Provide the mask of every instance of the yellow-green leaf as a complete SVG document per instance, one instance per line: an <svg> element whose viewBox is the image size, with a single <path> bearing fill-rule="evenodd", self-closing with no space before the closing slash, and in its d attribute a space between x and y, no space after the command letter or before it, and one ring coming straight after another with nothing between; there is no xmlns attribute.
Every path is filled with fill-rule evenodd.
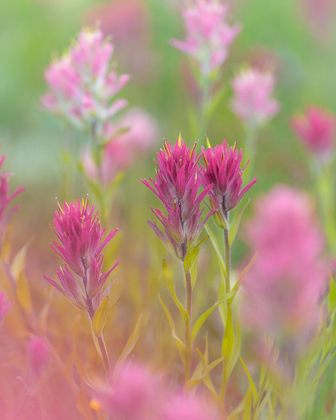
<svg viewBox="0 0 336 420"><path fill-rule="evenodd" d="M230 224L229 231L229 243L231 247L233 243L235 238L241 221L242 215L244 211L248 205L250 201L249 198L247 202L237 213L236 213Z"/></svg>
<svg viewBox="0 0 336 420"><path fill-rule="evenodd" d="M249 371L247 367L242 358L240 358L240 361L245 371L248 378L253 395L253 399L254 403L256 401L258 396L258 392L253 380Z"/></svg>
<svg viewBox="0 0 336 420"><path fill-rule="evenodd" d="M100 307L96 311L92 320L92 329L96 337L100 337L101 335L106 322L108 310L108 296L106 296L101 303Z"/></svg>
<svg viewBox="0 0 336 420"><path fill-rule="evenodd" d="M24 310L28 312L32 312L33 308L32 307L32 303L30 289L28 281L23 271L21 271L18 276L17 279L17 295L21 305Z"/></svg>
<svg viewBox="0 0 336 420"><path fill-rule="evenodd" d="M243 416L243 420L251 420L252 402L252 392L250 388L249 388L246 395L245 404L245 408Z"/></svg>
<svg viewBox="0 0 336 420"><path fill-rule="evenodd" d="M205 228L206 230L217 255L218 260L220 265L220 268L224 276L225 278L226 276L226 269L223 257L222 252L219 246L215 235L207 224L206 223Z"/></svg>

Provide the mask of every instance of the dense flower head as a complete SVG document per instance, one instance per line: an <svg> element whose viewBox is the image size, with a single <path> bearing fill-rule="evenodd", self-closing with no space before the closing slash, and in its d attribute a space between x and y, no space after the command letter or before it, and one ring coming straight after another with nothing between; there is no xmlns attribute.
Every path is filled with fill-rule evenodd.
<svg viewBox="0 0 336 420"><path fill-rule="evenodd" d="M328 153L333 151L334 147L334 140L336 129L336 117L328 112L312 106L308 108L304 115L296 116L292 119L292 128L298 137L311 152L321 157L327 156Z"/></svg>
<svg viewBox="0 0 336 420"><path fill-rule="evenodd" d="M102 163L100 168L102 180L102 183L106 186L112 183L118 173L124 171L132 165L132 163L144 155L156 144L158 135L158 128L156 123L150 115L143 109L132 108L125 112L118 122L110 126L111 136L114 133L121 132L117 136L112 138L103 149ZM92 156L89 148L86 148L83 153L82 161L86 175L93 180L99 180L99 170ZM123 128L127 130L122 132Z"/></svg>
<svg viewBox="0 0 336 420"><path fill-rule="evenodd" d="M200 209L200 205L211 189L213 185L208 185L202 192L198 194L201 184L201 180L199 174L198 164L200 157L195 151L196 144L191 150L180 137L172 147L168 141L164 143L163 147L157 155L156 167L157 165L156 179L141 180L162 202L168 214L167 218L159 209L152 210L154 214L164 226L165 234L161 233L156 224L149 223L157 235L169 249L173 248L173 252L179 258L183 260L186 254L188 246L196 241L209 215L199 224L202 213Z"/></svg>
<svg viewBox="0 0 336 420"><path fill-rule="evenodd" d="M62 208L58 203L58 212L54 213L53 230L59 241L59 243L55 241L51 246L54 251L64 260L66 264L58 269L57 274L63 288L47 276L43 277L69 298L74 301L76 305L83 309L88 310L91 316L93 310L99 306L102 297L104 297L102 290L109 276L113 270L118 264L118 262L106 273L102 272L102 267L104 259L102 252L104 248L116 234L118 229L112 231L103 239L105 230L101 228L100 220L94 205L90 206L87 200L78 200L78 203L64 203Z"/></svg>
<svg viewBox="0 0 336 420"><path fill-rule="evenodd" d="M279 103L273 97L273 93L275 85L275 80L274 75L270 72L266 72L251 68L250 69L244 70L237 74L232 81L232 85L234 96L232 103L232 108L235 113L246 125L254 127L259 126L264 124L276 114L279 110Z"/></svg>
<svg viewBox="0 0 336 420"><path fill-rule="evenodd" d="M253 252L258 252L257 260L248 272L245 283L246 298L244 304L244 318L247 323L258 330L265 331L281 339L293 339L302 345L318 326L321 316L321 297L325 289L326 271L321 262L324 241L310 201L307 196L288 187L277 186L257 203L255 216L247 226L247 240Z"/></svg>
<svg viewBox="0 0 336 420"><path fill-rule="evenodd" d="M209 406L209 404L205 404L199 397L194 396L190 396L186 394L177 394L170 398L167 402L163 409L163 420L176 420L174 419L183 420L217 420L218 418L213 407Z"/></svg>
<svg viewBox="0 0 336 420"><path fill-rule="evenodd" d="M214 204L222 213L226 217L227 213L238 205L242 198L250 188L254 185L257 180L255 179L243 188L242 187L243 181L242 177L245 167L241 168L243 156L243 151L237 149L236 144L231 148L225 139L222 144L217 145L212 149L208 143L208 149L202 148L204 163L201 167L201 180L202 184L206 189L209 185L213 185L210 195Z"/></svg>
<svg viewBox="0 0 336 420"><path fill-rule="evenodd" d="M119 372L116 380L111 387L101 392L97 397L97 402L106 413L117 419L130 420L156 420L160 419L160 407L162 403L163 391L163 385L160 377L141 365L131 364L122 367Z"/></svg>
<svg viewBox="0 0 336 420"><path fill-rule="evenodd" d="M46 344L44 340L39 337L34 336L29 340L28 347L28 352L29 360L32 372L35 378L39 378L43 373L47 365L49 358L49 352Z"/></svg>
<svg viewBox="0 0 336 420"><path fill-rule="evenodd" d="M227 58L229 46L237 36L241 29L240 25L229 26L226 21L228 11L225 5L216 0L196 0L184 9L183 14L186 31L186 39L183 41L172 39L172 45L195 58L199 64L202 73L207 74L217 70L224 62Z"/></svg>
<svg viewBox="0 0 336 420"><path fill-rule="evenodd" d="M119 99L112 102L112 99L129 80L129 75L119 75L111 67L111 62L114 46L110 41L104 40L102 31L96 30L83 29L80 33L77 40L67 53L52 62L45 72L45 78L50 92L42 96L41 103L44 109L62 117L77 127L84 130L94 130L99 139L106 139L106 132L110 118L127 104L124 99Z"/></svg>
<svg viewBox="0 0 336 420"><path fill-rule="evenodd" d="M0 294L0 325L1 325L7 313L12 306L12 303L9 302L6 295L4 291L3 290Z"/></svg>
<svg viewBox="0 0 336 420"><path fill-rule="evenodd" d="M17 205L13 207L7 211L9 205L14 198L24 190L24 187L20 187L15 190L11 195L9 192L9 181L11 174L7 172L1 172L0 175L0 247L8 224L10 220L14 213L18 210L19 206ZM0 156L0 171L6 159L6 156Z"/></svg>

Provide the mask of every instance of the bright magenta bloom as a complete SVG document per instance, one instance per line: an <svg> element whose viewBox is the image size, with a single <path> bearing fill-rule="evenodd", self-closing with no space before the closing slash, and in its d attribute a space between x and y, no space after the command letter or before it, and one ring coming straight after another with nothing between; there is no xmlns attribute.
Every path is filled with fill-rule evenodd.
<svg viewBox="0 0 336 420"><path fill-rule="evenodd" d="M243 181L242 177L245 167L241 168L243 156L243 152L237 149L236 144L232 147L224 140L223 143L214 147L202 148L204 163L201 167L201 180L202 184L206 189L209 185L213 185L210 195L214 204L221 212L226 219L227 213L231 210L236 207L242 198L250 188L254 185L257 180L255 179L243 188L242 187Z"/></svg>
<svg viewBox="0 0 336 420"><path fill-rule="evenodd" d="M39 378L43 373L45 369L49 359L49 354L48 349L43 339L38 337L32 337L29 342L28 347L28 352L31 369L33 374L35 378Z"/></svg>
<svg viewBox="0 0 336 420"><path fill-rule="evenodd" d="M183 13L187 35L185 41L171 40L172 45L184 52L194 57L197 61L203 74L207 75L213 71L215 71L223 64L227 57L229 47L240 31L241 29L240 25L229 26L226 22L227 12L227 7L216 0L197 0L184 10Z"/></svg>
<svg viewBox="0 0 336 420"><path fill-rule="evenodd" d="M234 97L232 101L232 109L236 114L246 125L254 127L263 125L279 111L279 104L273 97L273 93L275 85L274 74L267 72L263 72L257 69L252 68L243 71L232 80L232 86L234 94Z"/></svg>
<svg viewBox="0 0 336 420"><path fill-rule="evenodd" d="M20 187L10 195L9 192L9 180L12 174L3 171L0 175L0 247L9 222L14 213L19 209L19 205L13 206L8 212L7 209L12 200L26 188ZM0 171L6 159L6 156L0 156Z"/></svg>
<svg viewBox="0 0 336 420"><path fill-rule="evenodd" d="M189 396L184 394L180 395L177 394L167 402L163 410L163 415L162 420L217 420L219 416L216 416L215 412L212 407L207 406L203 404L200 397L193 396Z"/></svg>
<svg viewBox="0 0 336 420"><path fill-rule="evenodd" d="M58 269L57 274L63 288L48 276L44 276L45 279L71 300L79 307L88 311L91 318L95 311L99 306L101 301L108 293L108 289L103 292L102 290L110 274L119 263L119 260L107 273L101 272L102 266L104 259L102 252L104 248L115 235L118 229L111 232L103 239L105 231L101 229L100 221L94 205L89 206L88 201L82 201L78 200L77 204L73 203L64 203L63 208L59 205L59 211L54 213L54 228L51 228L61 243L55 242L51 246L54 251L64 260L66 264Z"/></svg>
<svg viewBox="0 0 336 420"><path fill-rule="evenodd" d="M165 217L161 211L157 209L152 211L164 227L164 235L159 229L156 224L149 223L157 235L163 242L169 250L173 252L179 259L184 260L189 245L193 244L197 239L207 219L212 213L208 214L202 222L200 222L202 212L200 209L200 205L211 189L213 185L207 185L205 189L198 195L201 184L201 180L199 174L198 164L200 157L196 154L195 149L196 143L192 150L186 145L180 137L172 147L168 141L164 143L163 147L157 155L157 168L156 179L142 180L142 182L162 201L169 216Z"/></svg>
<svg viewBox="0 0 336 420"><path fill-rule="evenodd" d="M163 392L163 385L160 377L152 373L144 367L133 364L121 367L116 381L110 388L98 395L98 401L104 411L114 418L126 420L156 420L160 419L160 407L162 402Z"/></svg>
<svg viewBox="0 0 336 420"><path fill-rule="evenodd" d="M280 341L290 339L296 343L296 347L303 345L318 326L322 316L321 305L321 298L326 286L327 272L321 265L321 255L323 251L323 236L313 211L311 203L306 195L284 186L278 186L259 201L256 208L256 214L247 227L247 239L253 252L258 252L258 256L256 261L249 271L244 284L246 293L243 309L245 322L261 333L266 331Z"/></svg>
<svg viewBox="0 0 336 420"><path fill-rule="evenodd" d="M6 296L4 291L3 290L0 294L0 327L2 323L5 317L5 316L13 304L8 302L7 296Z"/></svg>
<svg viewBox="0 0 336 420"><path fill-rule="evenodd" d="M109 120L114 114L127 105L125 99L118 99L112 103L112 99L116 94L129 80L129 75L118 76L116 72L111 69L111 60L114 47L112 43L103 39L103 33L99 30L93 30L83 29L80 33L76 42L60 59L52 62L45 72L45 78L50 91L41 98L42 105L46 110L62 117L80 129L94 131L96 136L100 139L105 139L107 134L105 132Z"/></svg>
<svg viewBox="0 0 336 420"><path fill-rule="evenodd" d="M310 151L322 157L325 156L334 149L334 140L336 128L336 120L335 116L326 111L324 111L315 107L310 107L303 116L297 116L292 119L292 127L297 136Z"/></svg>

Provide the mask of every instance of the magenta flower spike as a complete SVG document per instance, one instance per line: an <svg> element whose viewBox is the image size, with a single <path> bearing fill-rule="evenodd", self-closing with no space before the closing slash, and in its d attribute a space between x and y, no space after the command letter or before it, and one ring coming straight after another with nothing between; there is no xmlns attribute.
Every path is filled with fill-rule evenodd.
<svg viewBox="0 0 336 420"><path fill-rule="evenodd" d="M0 175L0 247L1 247L4 235L6 231L9 222L14 213L18 210L19 206L18 204L7 211L7 209L12 200L26 188L22 186L18 188L11 194L9 194L9 180L12 174L3 171ZM0 156L0 171L6 159L6 156Z"/></svg>
<svg viewBox="0 0 336 420"><path fill-rule="evenodd" d="M129 76L124 74L120 76L113 70L111 61L114 47L110 41L104 38L102 31L98 29L94 30L84 29L79 33L77 40L67 53L52 62L45 72L45 78L50 91L41 97L41 105L45 110L63 118L79 129L94 131L96 136L100 139L105 139L109 134L109 119L128 104L124 99L118 99L113 101L113 97L122 89L129 80Z"/></svg>
<svg viewBox="0 0 336 420"><path fill-rule="evenodd" d="M247 192L257 181L256 178L242 189L243 181L242 177L245 167L241 168L243 156L243 151L237 149L236 144L232 147L224 140L222 144L215 146L213 149L208 142L208 149L202 148L204 163L201 167L201 181L204 188L213 185L210 195L212 208L217 208L227 221L228 212L235 208L239 203L242 198Z"/></svg>
<svg viewBox="0 0 336 420"><path fill-rule="evenodd" d="M264 72L253 68L244 70L237 74L232 81L232 85L234 96L232 103L232 108L236 115L241 119L243 123L250 127L258 127L263 125L269 120L278 112L280 107L278 101L273 98L273 94L275 86L275 79L273 74L269 72Z"/></svg>
<svg viewBox="0 0 336 420"><path fill-rule="evenodd" d="M0 327L7 313L10 309L12 307L13 303L9 303L9 302L6 295L4 291L3 290L0 294Z"/></svg>
<svg viewBox="0 0 336 420"><path fill-rule="evenodd" d="M195 153L196 143L192 150L184 143L180 136L173 147L169 142L165 142L162 148L157 155L157 160L156 164L157 168L156 179L141 180L160 200L164 205L167 212L167 217L158 209L152 209L154 214L164 227L164 234L155 223L148 222L156 234L170 251L183 261L189 247L194 245L207 219L213 212L207 215L202 222L200 221L202 214L200 207L201 203L211 190L212 185L207 185L203 191L198 194L201 184L201 180L199 174L198 164L200 157Z"/></svg>
<svg viewBox="0 0 336 420"><path fill-rule="evenodd" d="M185 24L186 33L186 37L184 41L173 39L170 43L178 49L195 58L199 65L202 74L207 75L217 70L224 62L228 55L229 47L241 30L241 25L229 26L226 21L228 11L226 5L222 4L216 0L197 0L183 10L183 16Z"/></svg>
<svg viewBox="0 0 336 420"><path fill-rule="evenodd" d="M307 148L311 152L317 156L323 158L328 156L334 149L334 141L336 129L336 117L327 111L322 110L316 107L311 106L307 110L304 115L292 117L292 126L293 130L298 137Z"/></svg>
<svg viewBox="0 0 336 420"><path fill-rule="evenodd" d="M78 200L77 204L75 203L64 203L63 208L58 204L59 211L54 213L53 230L59 241L52 244L51 247L66 263L57 270L57 274L61 285L45 275L45 279L67 297L77 306L87 311L92 319L103 298L109 294L109 287L102 291L111 273L119 263L119 261L107 272L102 272L102 266L104 259L102 252L104 248L116 234L118 229L112 231L103 239L105 230L101 228L99 216L95 209L94 205L90 206L87 200Z"/></svg>

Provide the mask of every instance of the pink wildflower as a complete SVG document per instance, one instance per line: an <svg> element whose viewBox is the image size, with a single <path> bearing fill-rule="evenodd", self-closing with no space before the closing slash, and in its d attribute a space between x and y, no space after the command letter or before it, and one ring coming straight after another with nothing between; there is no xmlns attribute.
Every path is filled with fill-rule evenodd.
<svg viewBox="0 0 336 420"><path fill-rule="evenodd" d="M224 62L228 55L228 50L230 45L241 30L240 25L229 26L226 21L228 11L226 6L220 3L216 0L197 0L184 10L183 13L187 35L185 40L181 41L173 39L171 42L173 46L194 57L200 66L201 73L207 75L212 72L217 70Z"/></svg>
<svg viewBox="0 0 336 420"><path fill-rule="evenodd" d="M245 168L241 168L243 156L243 152L237 149L236 144L232 147L224 140L223 143L212 148L210 146L206 149L202 148L204 163L201 167L201 181L204 188L213 185L210 195L212 202L212 207L218 209L225 219L227 219L228 212L236 207L242 198L251 187L257 182L256 178L243 188L242 187L243 182L242 175Z"/></svg>
<svg viewBox="0 0 336 420"><path fill-rule="evenodd" d="M275 188L257 203L255 218L247 226L247 238L253 252L258 252L257 260L249 271L244 284L246 293L243 313L245 322L261 332L265 331L281 341L291 339L298 345L302 345L310 334L315 331L321 319L321 297L325 287L326 273L321 264L321 254L323 250L323 237L313 212L311 204L307 196L287 187L281 186Z"/></svg>
<svg viewBox="0 0 336 420"><path fill-rule="evenodd" d="M24 187L20 187L14 191L10 196L9 193L9 179L11 176L11 174L3 171L0 175L0 247L1 247L4 235L6 231L8 223L13 215L18 209L19 205L14 206L7 212L8 205L10 204L13 199L25 189ZM0 156L0 171L6 159L6 156Z"/></svg>
<svg viewBox="0 0 336 420"><path fill-rule="evenodd" d="M119 260L107 273L101 272L104 259L102 252L104 248L116 234L118 229L111 232L103 239L105 230L101 228L98 212L95 211L94 205L90 206L87 200L78 200L77 205L74 203L64 203L63 208L58 204L59 211L54 213L54 228L52 228L60 243L55 241L51 247L65 262L66 264L58 269L57 274L62 286L61 286L45 274L44 278L72 301L79 307L86 310L92 318L96 310L100 305L102 299L109 294L109 287L104 292L102 290L110 274L119 263Z"/></svg>
<svg viewBox="0 0 336 420"><path fill-rule="evenodd" d="M45 369L49 359L49 355L47 347L43 339L38 337L32 337L29 342L28 347L28 352L30 364L33 374L35 378L39 378L43 373Z"/></svg>
<svg viewBox="0 0 336 420"><path fill-rule="evenodd" d="M127 366L123 366L118 374L116 382L112 384L112 387L100 393L97 398L99 406L101 406L103 410L114 418L126 420L156 420L160 418L160 408L162 401L163 386L160 377L155 375L145 368L137 365L132 364Z"/></svg>
<svg viewBox="0 0 336 420"><path fill-rule="evenodd" d="M269 72L263 72L257 69L253 68L240 72L232 81L232 86L234 93L234 97L232 101L232 109L236 114L246 125L254 127L263 125L279 111L279 104L273 97L273 93L275 85L274 75Z"/></svg>
<svg viewBox="0 0 336 420"><path fill-rule="evenodd" d="M1 325L7 313L12 306L13 304L9 302L6 296L4 291L3 290L0 294L0 325Z"/></svg>
<svg viewBox="0 0 336 420"><path fill-rule="evenodd" d="M336 128L336 120L335 116L326 111L324 111L315 107L310 107L303 116L297 116L292 119L292 127L294 131L299 138L308 149L315 154L321 157L327 156L328 153L332 152L334 145L334 140Z"/></svg>
<svg viewBox="0 0 336 420"><path fill-rule="evenodd" d="M163 147L157 155L158 160L156 163L157 168L156 179L141 180L161 201L165 207L168 214L167 218L159 209L152 210L154 214L164 227L164 235L160 230L155 223L148 222L156 234L163 242L168 249L180 259L184 260L189 246L194 244L198 237L207 219L212 213L208 214L202 222L200 222L203 211L200 210L200 204L213 187L209 184L199 195L198 192L201 185L201 180L199 176L198 164L200 157L195 152L196 143L192 150L186 145L180 137L172 147L168 141L164 143Z"/></svg>
<svg viewBox="0 0 336 420"><path fill-rule="evenodd" d="M176 420L174 419L183 420L214 420L218 419L212 407L206 406L199 397L193 397L183 394L181 395L177 394L167 402L164 408L163 413L163 420Z"/></svg>
<svg viewBox="0 0 336 420"><path fill-rule="evenodd" d="M80 33L76 42L59 60L55 60L47 69L45 73L45 78L50 91L42 97L41 104L46 110L62 117L80 129L93 131L99 139L106 139L105 127L111 117L128 103L123 99L117 99L113 103L112 99L129 80L129 75L118 76L116 72L111 69L111 60L114 47L112 43L103 39L103 33L99 30L93 30L83 29Z"/></svg>

